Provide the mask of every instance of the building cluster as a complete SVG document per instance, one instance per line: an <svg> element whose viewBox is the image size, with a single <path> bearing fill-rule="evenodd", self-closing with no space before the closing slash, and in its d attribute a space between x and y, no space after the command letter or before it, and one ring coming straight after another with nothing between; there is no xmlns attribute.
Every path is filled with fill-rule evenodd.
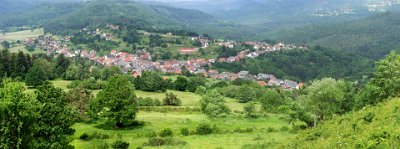
<svg viewBox="0 0 400 149"><path fill-rule="evenodd" d="M74 57L79 56L82 58L86 58L99 64L106 66L119 66L124 73L132 73L132 75L136 77L141 75L143 71L159 71L165 74L182 74L183 69L187 69L190 73L199 74L215 79L222 80L234 80L239 78L242 79L259 81L257 82L263 86L279 86L285 89L298 89L301 84L288 80L281 80L270 74L263 74L253 75L246 71L242 71L238 73L222 72L220 73L216 70L205 70L206 66L211 66L216 62L237 62L245 58L255 58L265 53L275 51L294 49L306 49L306 47L297 47L293 45L287 45L280 43L273 45L263 42L243 42L225 41L217 42L218 45L233 48L245 45L252 48L252 50L246 49L240 52L235 56L225 58L213 59L205 59L201 58L189 60L178 60L152 61L152 57L150 53L145 50L139 50L134 54L113 50L108 54L104 56L98 56L96 51L92 50L70 50L67 45L70 40L68 36L61 39L54 39L51 35L33 40L31 39L23 41L23 44L28 45L34 45L39 48L46 50L48 55L57 55L62 54L68 57ZM180 48L180 52L190 54L198 52L198 48ZM104 34L100 30L90 31L83 29L86 33L98 35ZM205 38L197 37L193 37L193 40L198 40L208 44L209 40ZM108 27L112 29L117 29L120 27L108 25Z"/></svg>
<svg viewBox="0 0 400 149"><path fill-rule="evenodd" d="M209 77L214 79L223 80L230 80L232 81L237 79L252 80L257 81L258 84L262 86L277 86L287 90L293 90L302 88L304 85L304 83L300 83L290 80L282 80L275 77L274 75L270 74L266 74L260 73L257 75L253 75L251 74L247 71L241 71L237 73L224 72L220 73L212 74L209 73Z"/></svg>

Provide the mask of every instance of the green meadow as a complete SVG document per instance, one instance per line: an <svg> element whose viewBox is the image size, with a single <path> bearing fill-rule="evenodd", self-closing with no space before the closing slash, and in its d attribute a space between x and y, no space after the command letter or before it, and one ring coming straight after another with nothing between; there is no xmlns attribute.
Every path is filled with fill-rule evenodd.
<svg viewBox="0 0 400 149"><path fill-rule="evenodd" d="M185 148L207 149L222 148L230 149L243 148L253 148L258 146L265 147L271 147L275 144L280 144L285 142L289 138L293 138L296 134L290 132L291 125L284 119L284 115L268 115L257 118L246 118L239 114L243 109L244 104L239 103L231 98L225 98L226 104L231 110L233 114L225 118L220 118L216 119L210 118L197 110L185 110L185 108L195 109L198 108L201 96L190 92L171 91L167 91L175 94L182 102L182 106L176 107L160 107L175 109L172 111L162 111L143 110L138 112L136 120L143 125L124 128L123 129L115 128L115 125L109 123L105 120L101 120L93 122L81 122L74 125L75 133L71 138L74 142L70 143L78 149L85 149L89 148L93 149L100 148L106 143L109 145L118 140L126 141L130 144L129 148ZM148 141L149 137L158 134L165 128L170 128L173 132L173 138L177 140L185 142L185 144L170 146L160 146L156 147L148 146L144 146L144 143ZM196 128L201 123L207 123L216 128L218 132L207 135L201 135L195 134ZM165 97L165 93L158 93L135 90L136 97L148 97L161 100ZM83 133L90 134L108 135L107 139L101 139L81 140L80 137ZM71 81L60 80L51 81L56 86L68 91L67 86ZM181 134L181 128L187 128L191 134L186 136ZM92 93L96 94L100 91L97 90ZM259 109L259 105L257 105L257 110Z"/></svg>
<svg viewBox="0 0 400 149"><path fill-rule="evenodd" d="M16 32L12 32L3 34L0 34L0 40L6 40L10 41L23 40L29 38L34 38L39 36L44 35L44 31L41 27L41 29L29 30L20 31Z"/></svg>

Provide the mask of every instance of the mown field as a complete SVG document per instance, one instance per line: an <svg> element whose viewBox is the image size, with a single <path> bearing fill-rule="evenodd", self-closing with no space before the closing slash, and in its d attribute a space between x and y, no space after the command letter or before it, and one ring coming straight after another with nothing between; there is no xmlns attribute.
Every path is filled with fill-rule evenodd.
<svg viewBox="0 0 400 149"><path fill-rule="evenodd" d="M21 51L25 53L37 54L41 53L45 53L47 52L39 49L35 49L35 51L29 51L23 46L18 46L16 47L10 48L9 51L13 53L17 53L17 52Z"/></svg>
<svg viewBox="0 0 400 149"><path fill-rule="evenodd" d="M12 41L21 40L29 38L34 38L44 34L44 30L42 29L36 29L34 30L27 30L15 32L6 33L4 34L0 34L0 40L5 40Z"/></svg>
<svg viewBox="0 0 400 149"><path fill-rule="evenodd" d="M197 108L200 100L201 96L189 92L169 91L177 95L182 101L182 106L176 107L155 107L159 110L143 110L138 112L136 120L143 125L133 127L129 127L122 129L117 129L114 124L110 124L103 120L87 123L82 122L78 123L72 127L76 130L75 134L71 137L73 146L78 149L85 149L89 148L93 149L100 148L106 143L109 145L118 140L127 141L132 149L139 147L146 148L196 148L200 149L219 148L233 149L238 148L272 147L275 144L280 144L289 138L293 138L295 134L290 132L290 124L280 115L269 115L258 118L246 118L240 114L243 109L244 104L238 103L233 99L226 98L226 103L233 113L233 114L225 118L213 119L208 117L197 110L192 110ZM186 143L172 146L160 146L158 147L144 146L150 137L159 134L164 128L170 128L173 132L173 139ZM218 131L208 135L200 135L196 134L196 127L203 123L209 124ZM153 93L136 90L135 92L138 97L149 97L162 100L165 97L165 93ZM81 140L80 137L83 133L92 134L104 135L108 136L107 139L101 139ZM52 81L54 85L68 91L66 87L71 81L57 80ZM188 128L191 134L187 136L181 134L181 128ZM94 91L95 94L100 91ZM164 109L173 109L171 110L162 110Z"/></svg>

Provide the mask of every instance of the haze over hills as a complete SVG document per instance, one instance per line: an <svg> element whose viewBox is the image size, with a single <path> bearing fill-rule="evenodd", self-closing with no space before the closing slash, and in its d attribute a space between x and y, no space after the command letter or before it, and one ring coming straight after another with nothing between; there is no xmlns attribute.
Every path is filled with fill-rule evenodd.
<svg viewBox="0 0 400 149"><path fill-rule="evenodd" d="M248 33L246 34L242 34L241 38L255 36L251 34L251 28L233 24L234 23L228 23L220 19L213 16L197 10L176 8L158 5L144 5L140 3L127 0L119 0L115 1L109 0L93 0L95 1L80 2L56 3L48 3L44 2L39 6L33 6L21 13L13 13L9 12L9 15L0 15L0 27L5 28L3 27L30 25L43 26L51 32L60 32L64 30L82 28L89 25L90 26L111 23L128 23L150 27L163 28L186 29L206 33L213 33L222 37L230 37L235 38L234 35L229 35L234 31L237 33Z"/></svg>
<svg viewBox="0 0 400 149"><path fill-rule="evenodd" d="M390 12L382 14L369 17L364 19L347 22L322 25L316 25L285 30L281 30L273 32L265 36L271 37L276 40L299 44L316 45L321 45L328 47L356 52L361 55L375 59L380 59L392 50L399 48L400 30L399 31L400 22L400 13L396 12Z"/></svg>
<svg viewBox="0 0 400 149"><path fill-rule="evenodd" d="M350 1L346 0L220 0L216 1L210 0L178 0L174 1L156 0L137 0L149 3L149 2L182 8L197 9L216 16L222 19L241 24L260 27L264 30L270 30L285 27L292 27L302 25L306 25L318 23L325 23L341 21L347 21L362 18L371 14L396 8L400 1L376 0L354 0Z"/></svg>

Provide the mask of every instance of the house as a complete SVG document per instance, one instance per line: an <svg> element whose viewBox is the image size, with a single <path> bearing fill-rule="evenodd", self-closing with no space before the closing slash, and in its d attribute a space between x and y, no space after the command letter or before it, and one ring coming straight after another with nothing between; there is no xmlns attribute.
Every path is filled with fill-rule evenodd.
<svg viewBox="0 0 400 149"><path fill-rule="evenodd" d="M258 81L257 83L261 86L267 86L269 84L267 82L263 81Z"/></svg>
<svg viewBox="0 0 400 149"><path fill-rule="evenodd" d="M304 83L299 83L296 87L297 91L298 90L302 89L305 85Z"/></svg>
<svg viewBox="0 0 400 149"><path fill-rule="evenodd" d="M238 78L242 78L242 79L246 77L249 73L249 71L241 71L237 74L238 76Z"/></svg>
<svg viewBox="0 0 400 149"><path fill-rule="evenodd" d="M179 51L180 54L193 54L197 53L199 49L197 48L180 48Z"/></svg>
<svg viewBox="0 0 400 149"><path fill-rule="evenodd" d="M270 74L266 74L260 73L257 75L257 79L260 80L269 80L274 77L274 76Z"/></svg>
<svg viewBox="0 0 400 149"><path fill-rule="evenodd" d="M216 70L211 70L211 68L208 72L208 76L212 77L218 75L218 71Z"/></svg>
<svg viewBox="0 0 400 149"><path fill-rule="evenodd" d="M139 69L134 69L136 70L132 70L132 76L135 78L140 77L142 75L142 71Z"/></svg>
<svg viewBox="0 0 400 149"><path fill-rule="evenodd" d="M83 58L89 58L90 57L89 53L85 50L81 51L80 57L81 56Z"/></svg>

